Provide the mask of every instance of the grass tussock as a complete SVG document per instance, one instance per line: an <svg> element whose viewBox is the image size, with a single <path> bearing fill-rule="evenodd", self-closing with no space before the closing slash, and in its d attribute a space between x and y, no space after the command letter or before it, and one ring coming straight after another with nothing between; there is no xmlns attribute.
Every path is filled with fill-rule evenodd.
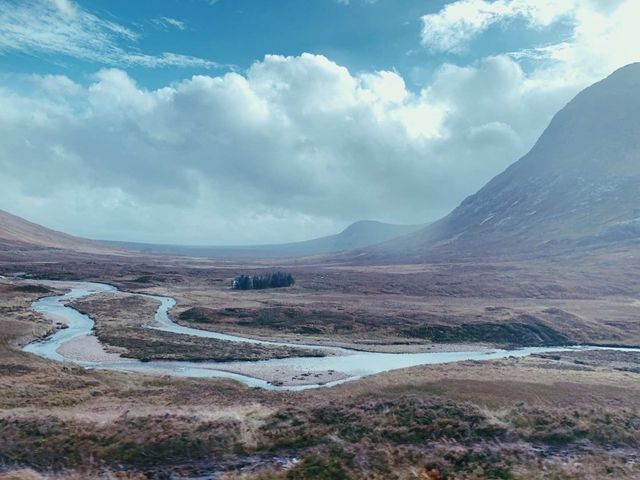
<svg viewBox="0 0 640 480"><path fill-rule="evenodd" d="M50 469L57 470L78 467L98 467L124 465L131 467L143 467L179 464L234 452L238 453L242 451L240 440L242 432L239 422L231 420L203 422L195 417L162 415L129 418L124 415L108 425L100 426L90 423L65 420L51 416L43 418L0 418L0 462L7 464L25 465L38 469Z"/></svg>
<svg viewBox="0 0 640 480"><path fill-rule="evenodd" d="M188 464L220 465L223 460L253 456L264 458L288 457L298 459L286 469L260 469L253 475L228 474L227 478L307 480L312 479L502 479L537 478L529 475L544 462L549 475L541 478L575 479L581 470L563 461L571 455L579 457L588 451L636 451L640 443L640 418L635 411L595 409L587 411L533 407L520 405L498 412L487 412L472 404L448 401L435 396L403 396L392 399L380 400L365 398L349 401L285 407L252 424L235 418L208 420L196 416L176 415L121 416L103 425L49 416L39 419L12 417L0 419L0 463L44 470L62 471L75 468L118 469L125 471L146 471L152 479L159 469ZM606 456L600 468L621 474L627 466L613 455Z"/></svg>

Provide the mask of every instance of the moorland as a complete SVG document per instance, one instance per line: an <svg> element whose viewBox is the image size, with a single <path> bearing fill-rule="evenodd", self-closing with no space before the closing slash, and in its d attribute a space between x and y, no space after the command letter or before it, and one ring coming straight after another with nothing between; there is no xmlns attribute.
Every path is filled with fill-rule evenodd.
<svg viewBox="0 0 640 480"><path fill-rule="evenodd" d="M74 256L40 263L3 263L2 297L2 420L0 450L7 478L101 478L187 478L222 472L228 478L567 478L634 478L640 427L637 398L640 385L640 352L590 352L547 354L524 358L415 367L374 376L328 389L288 392L253 389L227 379L191 379L120 372L88 371L75 365L48 361L20 351L20 346L52 329L52 324L28 309L36 298L57 293L26 286L37 278L89 280L115 284L128 293L104 294L77 301L96 321L96 335L113 352L162 358L222 358L226 350L201 340L147 337L142 324L152 321L155 303L130 292L170 294L178 301L171 314L178 322L202 328L259 337L347 345L360 349L406 351L469 342L492 346L507 343L591 343L636 345L637 286L624 280L635 266L627 260L621 268L619 285L612 277L608 291L598 291L598 272L572 271L554 262L534 264L509 261L411 266L285 265L296 276L296 285L286 289L236 292L228 286L238 271L261 271L265 265L224 265L199 259L116 257L81 260ZM255 322L276 309L284 312L277 322ZM442 337L415 334L416 326L433 327ZM266 355L264 351L246 353L233 349L233 355ZM518 325L532 337L525 337L512 325ZM456 286L455 295L441 295ZM295 352L266 352L272 356Z"/></svg>

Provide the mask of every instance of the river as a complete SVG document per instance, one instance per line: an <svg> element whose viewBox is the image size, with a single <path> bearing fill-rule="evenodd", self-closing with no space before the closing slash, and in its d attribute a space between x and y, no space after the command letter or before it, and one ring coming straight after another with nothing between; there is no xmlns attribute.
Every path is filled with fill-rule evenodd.
<svg viewBox="0 0 640 480"><path fill-rule="evenodd" d="M120 358L115 361L92 361L80 358L66 356L59 351L63 345L78 337L91 335L94 323L91 318L64 304L69 301L98 293L118 291L114 286L99 283L46 281L40 283L53 286L63 286L71 290L65 294L41 298L33 303L32 309L50 318L64 318L69 327L57 331L46 338L26 345L23 350L52 360L73 362L86 368L175 375L175 376L204 378L221 377L237 380L249 386L277 390L298 390L331 386L370 375L398 369L421 365L450 363L470 360L481 361L500 359L508 357L524 357L532 354L556 351L603 349L625 351L636 351L638 349L583 346L577 347L532 347L513 349L484 349L473 351L414 353L388 353L364 352L329 346L307 345L311 348L324 350L328 355L324 357L298 357L246 362L233 362L143 361ZM156 312L154 322L147 327L177 334L219 339L234 342L258 343L266 345L304 347L305 345L271 341L266 341L184 327L173 322L168 313L175 304L174 298L148 295L161 302ZM283 384L267 380L264 371L293 372L299 378L305 379L303 384ZM338 380L331 380L332 375Z"/></svg>

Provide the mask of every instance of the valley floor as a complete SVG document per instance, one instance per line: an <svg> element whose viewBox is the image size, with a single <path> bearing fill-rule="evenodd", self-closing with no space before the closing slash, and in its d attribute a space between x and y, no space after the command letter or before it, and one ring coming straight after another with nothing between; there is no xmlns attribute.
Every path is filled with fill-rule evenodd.
<svg viewBox="0 0 640 480"><path fill-rule="evenodd" d="M268 479L431 479L536 478L587 479L640 477L640 355L632 352L590 352L547 354L527 358L418 367L382 374L330 388L300 392L275 392L248 388L229 380L184 379L113 372L88 371L72 365L49 361L21 352L19 346L51 330L51 324L29 310L30 303L47 292L0 283L0 478L209 478L215 471L225 478ZM637 291L630 264L603 283L599 271L571 271L556 267L532 269L523 264L394 266L380 267L283 266L298 280L293 290L236 293L227 289L230 277L260 267L197 265L180 260L148 261L141 263L57 263L0 265L0 274L16 272L50 278L85 279L112 283L124 290L168 294L179 300L173 315L186 325L267 337L322 341L329 337L366 347L401 349L425 348L436 337L447 344L465 341L509 344L527 341L549 344L562 341L639 344ZM101 312L103 335L113 335L113 325L134 329L128 337L135 339L138 316L108 315L121 308L98 298L96 304L83 306ZM113 341L113 347L148 355L143 342ZM183 348L195 356L202 346L195 345ZM151 353L169 355L171 344ZM148 305L143 302L135 307L146 317ZM514 324L534 326L520 331Z"/></svg>

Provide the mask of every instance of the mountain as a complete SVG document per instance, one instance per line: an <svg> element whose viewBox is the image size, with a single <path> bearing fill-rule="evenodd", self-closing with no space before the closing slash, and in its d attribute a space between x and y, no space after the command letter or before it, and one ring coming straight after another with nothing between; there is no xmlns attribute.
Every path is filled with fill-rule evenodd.
<svg viewBox="0 0 640 480"><path fill-rule="evenodd" d="M370 255L396 255L417 257L442 253L461 254L481 254L546 251L559 248L569 249L640 240L640 63L622 68L604 80L584 90L556 115L531 151L475 194L467 198L450 215L419 231L370 250Z"/></svg>
<svg viewBox="0 0 640 480"><path fill-rule="evenodd" d="M240 258L277 258L303 256L310 256L356 249L378 244L420 229L424 225L396 225L373 221L357 221L338 234L300 242L280 244L248 246L192 246L149 244L128 242L106 242L115 246L123 247L129 250L150 253L161 253L179 255L213 257Z"/></svg>
<svg viewBox="0 0 640 480"><path fill-rule="evenodd" d="M94 241L65 234L28 221L0 209L0 250L20 250L18 251L53 249L95 254L123 254L123 250Z"/></svg>
<svg viewBox="0 0 640 480"><path fill-rule="evenodd" d="M280 247L290 252L296 252L296 255L308 255L350 250L378 244L415 231L421 228L423 225L402 225L390 224L374 221L359 221L352 224L338 234L302 242L292 243L281 245Z"/></svg>

